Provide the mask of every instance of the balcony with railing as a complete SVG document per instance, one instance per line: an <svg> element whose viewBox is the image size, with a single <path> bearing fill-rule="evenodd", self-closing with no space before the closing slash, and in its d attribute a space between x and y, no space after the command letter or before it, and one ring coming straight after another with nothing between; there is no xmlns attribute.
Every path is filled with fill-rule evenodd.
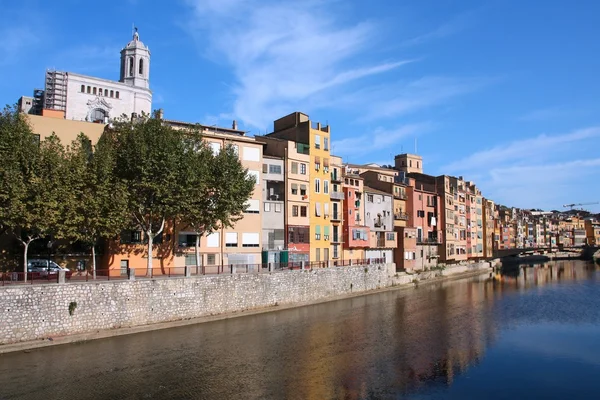
<svg viewBox="0 0 600 400"><path fill-rule="evenodd" d="M331 172L331 178L330 178L332 183L341 183L342 181L342 179L341 174L335 172Z"/></svg>
<svg viewBox="0 0 600 400"><path fill-rule="evenodd" d="M345 197L343 192L337 192L331 191L330 194L330 198L333 200L344 200Z"/></svg>
<svg viewBox="0 0 600 400"><path fill-rule="evenodd" d="M394 196L395 199L403 200L407 200L408 199L408 195L407 197L406 193L395 193Z"/></svg>
<svg viewBox="0 0 600 400"><path fill-rule="evenodd" d="M333 222L337 221L341 221L341 213L336 211L335 211L331 213L330 220Z"/></svg>
<svg viewBox="0 0 600 400"><path fill-rule="evenodd" d="M409 220L409 216L408 213L402 212L398 212L394 214L394 219L397 220L402 220L407 221Z"/></svg>
<svg viewBox="0 0 600 400"><path fill-rule="evenodd" d="M296 144L296 149L297 153L302 154L309 155L310 153L310 148L309 144L299 143Z"/></svg>
<svg viewBox="0 0 600 400"><path fill-rule="evenodd" d="M428 238L422 237L417 237L417 244L420 245L437 245L441 244L441 240L437 237L426 237Z"/></svg>

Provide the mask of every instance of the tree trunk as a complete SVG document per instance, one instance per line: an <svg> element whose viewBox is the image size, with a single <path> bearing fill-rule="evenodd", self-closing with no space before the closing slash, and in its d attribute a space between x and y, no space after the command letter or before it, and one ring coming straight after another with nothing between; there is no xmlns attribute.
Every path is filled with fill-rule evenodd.
<svg viewBox="0 0 600 400"><path fill-rule="evenodd" d="M24 272L24 280L26 283L27 279L27 274L28 270L27 265L28 267L28 261L27 257L29 244L32 242L28 240L27 242L23 242L24 246L23 264ZM33 276L32 274L32 278L33 280Z"/></svg>
<svg viewBox="0 0 600 400"><path fill-rule="evenodd" d="M154 237L151 231L147 231L146 233L147 237L147 271L146 276L150 277L151 275L152 277L153 259L153 241Z"/></svg>
<svg viewBox="0 0 600 400"><path fill-rule="evenodd" d="M195 249L196 267L198 268L200 265L200 234L198 233L196 234Z"/></svg>
<svg viewBox="0 0 600 400"><path fill-rule="evenodd" d="M92 261L93 275L93 279L96 279L96 262L95 247L95 243L93 243L92 246L91 251L92 249Z"/></svg>
<svg viewBox="0 0 600 400"><path fill-rule="evenodd" d="M158 236L163 232L165 224L165 218L163 218L160 227L153 235L152 230L152 223L148 223L148 229L146 230L146 234L148 238L147 253L147 276L152 276L153 262L153 241L154 237Z"/></svg>

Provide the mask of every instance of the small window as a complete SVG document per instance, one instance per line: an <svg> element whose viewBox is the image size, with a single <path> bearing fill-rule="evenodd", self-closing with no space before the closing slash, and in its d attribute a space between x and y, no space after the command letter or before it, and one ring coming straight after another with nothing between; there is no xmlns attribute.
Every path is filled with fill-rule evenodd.
<svg viewBox="0 0 600 400"><path fill-rule="evenodd" d="M87 93L90 94L91 94L91 87L89 86L87 86Z"/></svg>
<svg viewBox="0 0 600 400"><path fill-rule="evenodd" d="M320 193L320 179L315 179L315 193Z"/></svg>
<svg viewBox="0 0 600 400"><path fill-rule="evenodd" d="M85 85L81 85L81 92L84 93L85 91Z"/></svg>
<svg viewBox="0 0 600 400"><path fill-rule="evenodd" d="M324 150L329 150L329 138L325 137L324 138Z"/></svg>
<svg viewBox="0 0 600 400"><path fill-rule="evenodd" d="M108 95L108 89L104 89L104 96L107 97L108 97L109 93Z"/></svg>
<svg viewBox="0 0 600 400"><path fill-rule="evenodd" d="M264 205L264 211L266 212L270 212L271 210L271 203L265 202Z"/></svg>
<svg viewBox="0 0 600 400"><path fill-rule="evenodd" d="M300 185L300 195L302 196L306 196L307 192L307 188L306 185Z"/></svg>
<svg viewBox="0 0 600 400"><path fill-rule="evenodd" d="M129 59L129 72L128 76L133 76L134 74L134 60L131 56Z"/></svg>
<svg viewBox="0 0 600 400"><path fill-rule="evenodd" d="M323 182L323 193L325 194L329 194L329 181L325 180Z"/></svg>
<svg viewBox="0 0 600 400"><path fill-rule="evenodd" d="M275 203L275 212L277 213L281 213L282 209L281 207L281 203Z"/></svg>
<svg viewBox="0 0 600 400"><path fill-rule="evenodd" d="M294 183L292 183L291 186L291 194L293 195L297 195L298 193L298 185Z"/></svg>
<svg viewBox="0 0 600 400"><path fill-rule="evenodd" d="M119 99L119 91L116 91L115 94L115 98Z"/></svg>
<svg viewBox="0 0 600 400"><path fill-rule="evenodd" d="M269 165L269 173L274 174L280 174L282 173L282 169L280 165Z"/></svg>
<svg viewBox="0 0 600 400"><path fill-rule="evenodd" d="M300 209L300 216L302 217L306 217L307 215L307 207L305 206L301 206Z"/></svg>
<svg viewBox="0 0 600 400"><path fill-rule="evenodd" d="M97 88L95 87L93 87L93 94L96 95L97 93Z"/></svg>
<svg viewBox="0 0 600 400"><path fill-rule="evenodd" d="M263 164L262 167L262 172L264 173L268 173L268 164Z"/></svg>
<svg viewBox="0 0 600 400"><path fill-rule="evenodd" d="M315 135L315 147L316 149L320 149L321 145L321 139L320 135Z"/></svg>
<svg viewBox="0 0 600 400"><path fill-rule="evenodd" d="M114 96L114 90L111 90L110 93L110 97L113 98Z"/></svg>
<svg viewBox="0 0 600 400"><path fill-rule="evenodd" d="M141 59L139 61L139 74L142 75L143 75L144 67L144 61L145 60Z"/></svg>
<svg viewBox="0 0 600 400"><path fill-rule="evenodd" d="M297 174L298 172L298 163L296 162L292 162L291 165L291 171L293 174Z"/></svg>
<svg viewBox="0 0 600 400"><path fill-rule="evenodd" d="M300 174L305 175L306 175L306 165L305 163L301 163L300 166Z"/></svg>
<svg viewBox="0 0 600 400"><path fill-rule="evenodd" d="M292 206L292 216L297 217L299 213L299 207L297 205L293 205L295 206Z"/></svg>
<svg viewBox="0 0 600 400"><path fill-rule="evenodd" d="M98 88L98 95L101 96L103 95L103 90L102 88Z"/></svg>
<svg viewBox="0 0 600 400"><path fill-rule="evenodd" d="M215 265L216 263L216 255L214 254L207 254L207 265Z"/></svg>

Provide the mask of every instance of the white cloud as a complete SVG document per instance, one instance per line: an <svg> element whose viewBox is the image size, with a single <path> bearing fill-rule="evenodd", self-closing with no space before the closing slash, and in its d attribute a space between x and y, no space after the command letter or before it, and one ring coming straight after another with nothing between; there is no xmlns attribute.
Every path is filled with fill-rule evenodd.
<svg viewBox="0 0 600 400"><path fill-rule="evenodd" d="M463 30L469 25L474 13L470 12L471 13L464 13L428 32L414 37L410 39L406 40L401 43L402 46L411 46L420 45L430 41L447 37L457 33Z"/></svg>
<svg viewBox="0 0 600 400"><path fill-rule="evenodd" d="M600 135L600 127L589 127L558 135L540 135L536 137L522 139L475 153L461 160L455 161L441 168L442 173L464 175L467 180L477 176L476 182L486 196L501 204L525 208L560 209L563 204L588 201L590 197L600 197L600 192L592 183L600 173L600 158L579 158L578 155L597 142Z"/></svg>
<svg viewBox="0 0 600 400"><path fill-rule="evenodd" d="M415 112L425 108L442 104L458 96L473 92L490 83L492 79L478 78L425 77L408 83L399 83L361 90L343 101L354 107L358 107L365 112L359 119L364 120L372 120L386 118L392 118Z"/></svg>
<svg viewBox="0 0 600 400"><path fill-rule="evenodd" d="M595 111L588 107L580 108L572 108L564 106L557 106L553 107L538 109L526 113L518 118L519 121L528 122L535 122L552 120L569 117L576 117L585 115Z"/></svg>
<svg viewBox="0 0 600 400"><path fill-rule="evenodd" d="M290 1L286 2L226 0L187 0L188 4L193 8L193 17L188 26L200 42L207 39L212 57L231 66L237 82L233 90L235 97L232 113L249 125L262 128L278 117L287 113L301 104L305 106L309 97L362 78L395 69L413 60L399 60L365 64L360 58L377 39L377 24L368 20L343 26L328 6L336 3L311 1Z"/></svg>
<svg viewBox="0 0 600 400"><path fill-rule="evenodd" d="M441 169L453 173L463 171L476 170L486 165L498 165L509 164L523 160L530 160L533 158L552 158L556 152L564 152L565 146L588 139L592 139L600 136L600 127L592 127L574 131L566 134L550 136L543 134L533 138L529 138L515 141L494 147L487 150L479 151L459 161L452 162Z"/></svg>
<svg viewBox="0 0 600 400"><path fill-rule="evenodd" d="M332 153L350 159L359 156L363 159L371 154L381 157L381 152L389 151L394 152L398 144L403 140L413 140L415 136L430 131L433 125L427 122L426 123L406 125L393 129L377 128L372 131L362 135L334 141L332 145Z"/></svg>
<svg viewBox="0 0 600 400"><path fill-rule="evenodd" d="M560 209L563 204L585 202L596 199L600 194L591 184L600 173L600 158L595 158L565 162L516 166L510 166L495 168L489 171L489 175L481 184L484 194L499 203L526 208Z"/></svg>

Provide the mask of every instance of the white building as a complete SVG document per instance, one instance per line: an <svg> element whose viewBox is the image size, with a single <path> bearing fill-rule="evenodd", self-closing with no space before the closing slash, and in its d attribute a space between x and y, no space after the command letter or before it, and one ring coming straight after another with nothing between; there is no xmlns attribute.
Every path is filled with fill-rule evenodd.
<svg viewBox="0 0 600 400"><path fill-rule="evenodd" d="M150 114L152 110L152 93L149 88L150 50L141 42L136 28L131 41L121 50L120 71L120 81L115 81L68 72L56 71L46 71L45 91L34 91L34 98L24 96L18 101L22 112L33 113L69 119L104 123L123 114L130 118L133 113L140 115L143 113ZM43 107L26 107L35 104L36 97Z"/></svg>

